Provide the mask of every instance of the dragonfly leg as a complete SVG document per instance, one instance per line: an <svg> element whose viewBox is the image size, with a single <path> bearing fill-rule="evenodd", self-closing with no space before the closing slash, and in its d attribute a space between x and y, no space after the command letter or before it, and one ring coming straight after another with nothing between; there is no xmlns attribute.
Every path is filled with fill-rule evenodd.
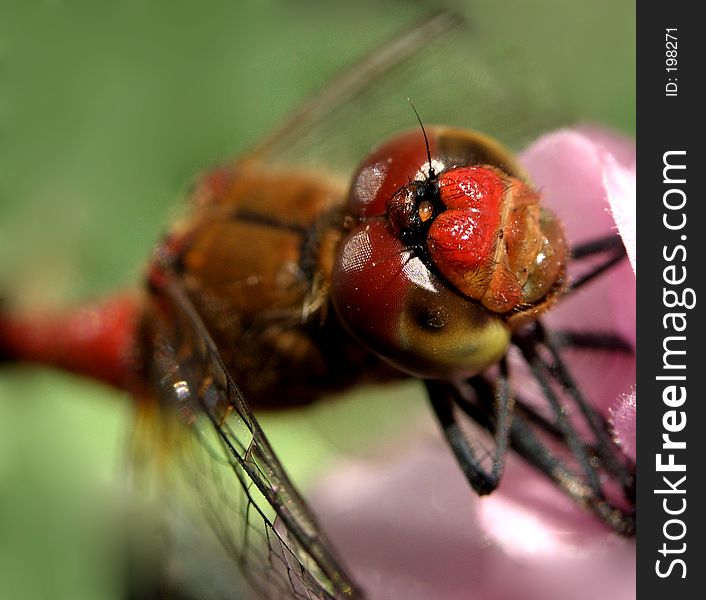
<svg viewBox="0 0 706 600"><path fill-rule="evenodd" d="M621 238L616 234L608 234L608 235L576 245L571 250L571 256L572 260L577 260L588 257L608 251L615 251L620 253L624 253L624 247Z"/></svg>
<svg viewBox="0 0 706 600"><path fill-rule="evenodd" d="M579 387L562 356L554 338L546 331L541 322L537 321L531 334L518 339L516 343L527 360L532 366L533 372L543 390L546 386L549 391L544 394L549 398L556 415L558 409L561 413L561 405L553 401L546 393L551 393L550 381L556 382L565 391L567 399L571 400L579 410L595 439L595 452L603 467L616 478L628 499L633 502L635 498L635 466L624 455L611 436L609 424L603 416L594 409ZM573 426L567 421L563 426L569 426L571 437L578 437ZM540 345L548 350L549 356L545 358L540 351ZM557 415L557 423L561 426L563 420ZM575 455L581 463L583 454ZM566 437L567 445L575 444ZM588 464L593 465L594 461L589 457ZM595 467L591 466L590 470L595 471Z"/></svg>
<svg viewBox="0 0 706 600"><path fill-rule="evenodd" d="M576 291L609 269L623 260L627 256L621 238L614 234L607 236L581 244L573 248L571 252L571 258L573 262L603 254L607 255L602 260L572 282L565 294L570 294Z"/></svg>
<svg viewBox="0 0 706 600"><path fill-rule="evenodd" d="M587 332L574 330L563 329L548 331L548 338L554 345L557 349L568 348L573 348L601 352L619 352L627 354L633 354L634 350L632 345L619 335L608 332Z"/></svg>
<svg viewBox="0 0 706 600"><path fill-rule="evenodd" d="M492 428L495 444L490 471L483 467L481 458L471 444L456 417L453 405L458 403L460 393L456 387L450 384L433 380L425 381L432 406L446 438L463 472L473 489L479 494L484 495L490 493L497 488L503 472L511 428L514 400L509 386L507 361L503 359L500 364L500 375L495 382L495 389L493 393L494 417Z"/></svg>
<svg viewBox="0 0 706 600"><path fill-rule="evenodd" d="M635 514L633 509L624 510L614 506L604 498L602 493L596 494L581 475L570 468L566 462L541 441L535 425L546 431L553 437L560 438L561 434L556 426L530 410L526 413L524 404L518 399L512 422L509 439L511 447L530 464L556 484L560 489L577 503L589 509L611 528L622 535L633 535L635 531ZM468 381L476 393L476 402L472 402L459 394L454 399L458 407L471 418L487 430L492 431L494 426L492 417L493 391L491 384L484 377L475 377ZM529 416L535 415L536 419Z"/></svg>
<svg viewBox="0 0 706 600"><path fill-rule="evenodd" d="M633 509L624 510L615 506L605 498L601 492L597 493L592 485L587 486L584 478L568 468L564 461L560 459L543 444L528 425L523 417L516 415L513 424L511 435L511 442L514 449L530 463L551 479L568 495L578 503L584 505L597 515L603 522L617 532L623 535L635 535L635 513Z"/></svg>

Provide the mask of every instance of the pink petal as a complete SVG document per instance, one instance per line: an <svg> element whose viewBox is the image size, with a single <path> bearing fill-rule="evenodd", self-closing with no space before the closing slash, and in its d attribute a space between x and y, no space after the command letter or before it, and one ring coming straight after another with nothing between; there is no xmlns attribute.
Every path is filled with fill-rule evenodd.
<svg viewBox="0 0 706 600"><path fill-rule="evenodd" d="M469 586L482 590L484 585L478 582L492 557L474 518L474 508L479 499L469 490L444 442L438 437L427 444L403 445L401 452L372 463L364 460L350 461L342 465L325 480L314 495L314 509L322 524L371 600L379 599L404 598L412 600L450 600L467 598ZM480 594L479 598L490 597Z"/></svg>
<svg viewBox="0 0 706 600"><path fill-rule="evenodd" d="M605 186L613 217L625 245L633 270L636 271L636 188L635 184L636 176L634 164L627 168L620 165L612 156L608 155L605 160L603 176Z"/></svg>
<svg viewBox="0 0 706 600"><path fill-rule="evenodd" d="M414 600L512 600L593 600L597 598L634 599L634 542L607 532L594 518L578 510L541 477L516 458L509 461L506 482L514 482L511 489L505 484L492 496L481 499L471 491L440 435L426 436L375 463L363 459L347 461L321 483L314 496L314 510L354 576L371 600L404 599ZM492 521L494 536L487 535L488 521Z"/></svg>

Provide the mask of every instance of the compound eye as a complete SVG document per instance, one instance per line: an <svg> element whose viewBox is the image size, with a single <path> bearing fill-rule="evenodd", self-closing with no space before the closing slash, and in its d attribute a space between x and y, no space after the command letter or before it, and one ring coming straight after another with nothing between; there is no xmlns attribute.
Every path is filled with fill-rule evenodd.
<svg viewBox="0 0 706 600"><path fill-rule="evenodd" d="M395 136L371 152L362 162L353 178L349 194L349 209L353 217L362 218L385 215L389 201L403 188L409 186L410 182L425 179L429 168L426 144L421 130L413 130ZM435 133L433 129L429 133L429 143L432 156L436 156L437 145ZM440 169L440 164L435 164L435 169Z"/></svg>
<svg viewBox="0 0 706 600"><path fill-rule="evenodd" d="M331 298L340 320L355 338L370 350L400 370L419 377L452 379L477 374L501 358L509 345L510 331L504 321L476 302L470 302L442 283L432 271L399 240L389 222L383 218L373 218L356 226L341 244L332 275Z"/></svg>

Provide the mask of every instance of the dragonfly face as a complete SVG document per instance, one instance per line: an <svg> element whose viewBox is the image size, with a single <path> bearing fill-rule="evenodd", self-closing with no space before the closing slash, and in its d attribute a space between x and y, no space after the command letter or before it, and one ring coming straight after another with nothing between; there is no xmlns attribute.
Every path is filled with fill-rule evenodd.
<svg viewBox="0 0 706 600"><path fill-rule="evenodd" d="M220 170L207 177L193 195L193 215L174 227L153 261L151 280L153 295L143 331L143 352L151 370L149 385L161 395L162 405L180 408L196 450L185 453L190 482L205 498L203 503L212 514L223 508L223 495L214 500L208 481L215 472L228 479L230 498L254 490L236 503L229 518L218 516L213 519L233 560L252 573L256 585L271 577L267 559L276 555L275 564L288 566L296 575L291 579L272 577L277 582L263 594L286 597L292 586L299 594L320 597L355 595L354 589L321 534L280 468L249 409L249 405L269 407L309 401L324 391L344 387L363 377L377 381L400 377L378 355L416 376L438 377L438 370L429 368L429 356L416 357L411 365L403 363L400 351L389 351L389 335L399 336L400 312L394 319L398 330L371 341L371 317L346 314L349 288L344 256L364 208L352 216L339 209L346 195L345 186L308 176L304 169L258 171L256 165L269 165L268 149L264 160ZM449 366L443 375L474 374L503 355L515 327L509 324L509 317L521 311L498 306L498 296L511 295L508 285L487 296L488 308L482 301L493 284L469 285L454 255L422 273L432 281L444 277L453 282L442 303L423 315L427 326L448 332L446 313L450 303L459 303L459 291L468 288L474 302L466 320L489 339L481 358L474 347L470 366ZM425 199L409 208L407 183L421 188L430 177L425 148L417 142L415 152L418 156L412 173L392 192L390 228L396 231L393 239L408 238L417 216L424 224L431 221ZM553 302L561 289L561 257L549 271L538 276L542 292L521 303L523 309L540 313L544 291L550 290L547 305ZM503 170L522 178L509 155L502 154ZM443 234L429 248L441 254L451 244ZM439 177L446 166L435 151L431 165ZM406 128L412 121L406 104L398 110ZM250 520L250 529L231 525L236 518ZM274 159L283 147L298 148L285 137ZM372 354L360 346L358 339L374 347ZM327 303L332 284L337 291ZM242 531L261 532L248 538ZM472 164L497 164L485 159ZM543 236L560 240L559 233ZM392 244L390 237L383 237L383 244ZM276 199L278 208L266 205ZM417 101L426 119L424 104Z"/></svg>
<svg viewBox="0 0 706 600"><path fill-rule="evenodd" d="M521 180L521 170L509 153L491 139L469 131L434 128L427 134L418 130L396 136L369 155L354 176L348 198L353 223L338 252L333 274L332 298L337 312L348 329L372 350L403 371L422 377L452 379L474 376L496 362L507 352L511 330L541 313L553 303L562 288L567 250L560 224L550 212L539 207L539 195Z"/></svg>

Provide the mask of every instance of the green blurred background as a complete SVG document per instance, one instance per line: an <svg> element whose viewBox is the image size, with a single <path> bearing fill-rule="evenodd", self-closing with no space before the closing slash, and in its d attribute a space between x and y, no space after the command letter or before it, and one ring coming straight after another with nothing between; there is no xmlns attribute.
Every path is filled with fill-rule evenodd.
<svg viewBox="0 0 706 600"><path fill-rule="evenodd" d="M0 297L24 306L56 306L140 282L144 261L196 174L211 165L238 154L275 126L284 115L346 65L428 12L431 6L416 2L388 1L337 5L314 1L189 2L5 1L0 8ZM122 592L121 573L114 568L119 559L123 480L131 418L129 398L102 386L43 368L0 366L0 598L118 598ZM465 69L484 72L479 81L491 88L496 77L513 110L528 105L527 118L550 116L547 122L595 121L631 134L635 133L634 2L550 0L496 2L470 1L451 4L469 20L460 43L469 47L446 66L434 55L436 67L428 76L442 82L446 102L439 110L412 97L427 121L448 117L463 122L468 105L454 106L454 77L463 78ZM314 410L264 420L285 463L303 484L341 447L345 451L402 425L397 415L401 410L407 420L425 409L414 384L391 390L362 390ZM471 127L497 129L488 107L474 113ZM395 110L409 119L409 108L394 98ZM364 136L348 145L351 153L364 143ZM343 123L339 143L348 142ZM362 119L354 130L366 129Z"/></svg>

